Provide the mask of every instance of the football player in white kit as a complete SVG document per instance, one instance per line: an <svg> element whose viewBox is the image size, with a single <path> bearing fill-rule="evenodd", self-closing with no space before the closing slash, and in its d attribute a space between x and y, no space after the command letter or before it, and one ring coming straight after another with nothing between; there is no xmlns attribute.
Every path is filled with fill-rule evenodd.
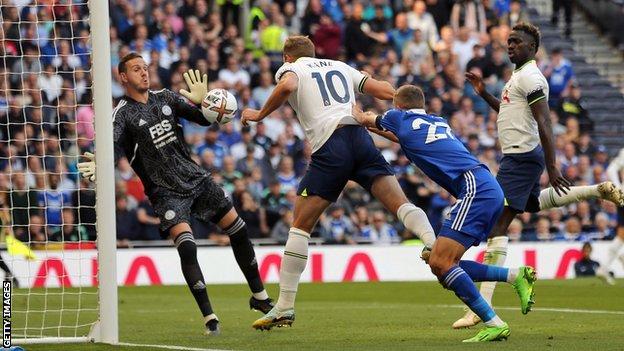
<svg viewBox="0 0 624 351"><path fill-rule="evenodd" d="M294 219L285 248L280 271L280 295L275 307L263 317L254 322L253 327L257 329L270 329L275 326L291 325L294 320L294 303L300 277L306 266L310 233L321 215L330 204L336 200L349 180L355 181L371 193L391 212L397 215L406 228L418 235L429 248L436 238L423 210L410 203L403 192L391 168L374 144L367 130L358 124L352 115L352 106L355 102L355 92L366 94L385 100L392 100L395 90L389 83L376 80L339 61L314 58L315 47L309 38L301 36L293 36L286 40L283 53L284 64L276 74L277 85L261 110L245 109L242 114L242 123L257 122L269 115L288 100L295 112L312 146L312 159L305 175L299 184L294 212Z"/></svg>
<svg viewBox="0 0 624 351"><path fill-rule="evenodd" d="M596 271L596 275L602 279L607 283L611 285L615 285L615 280L610 276L609 269L618 255L624 245L624 207L618 207L618 223L616 235L609 246L607 257L599 263L601 263L600 268ZM606 171L608 178L614 185L624 191L624 186L622 172L624 169L624 148L622 148L614 159L612 159ZM624 253L619 257L624 265Z"/></svg>
<svg viewBox="0 0 624 351"><path fill-rule="evenodd" d="M609 181L589 186L574 186L564 177L556 166L554 138L551 125L548 103L548 83L536 64L535 55L539 47L540 35L539 29L533 25L524 23L517 23L508 37L508 52L510 60L516 67L510 79L505 86L500 100L488 93L481 78L473 73L466 73L466 77L480 96L498 113L497 126L503 156L497 176L497 180L502 187L505 197L504 209L488 238L484 263L494 265L503 265L507 254L507 228L516 215L525 211L533 213L592 198L600 198L611 201L620 206L624 206L624 194ZM453 328L463 328L473 326L481 321L472 311L468 311L465 316L453 323ZM480 293L490 304L496 282L481 283ZM551 187L541 190L539 180L545 168L547 172Z"/></svg>

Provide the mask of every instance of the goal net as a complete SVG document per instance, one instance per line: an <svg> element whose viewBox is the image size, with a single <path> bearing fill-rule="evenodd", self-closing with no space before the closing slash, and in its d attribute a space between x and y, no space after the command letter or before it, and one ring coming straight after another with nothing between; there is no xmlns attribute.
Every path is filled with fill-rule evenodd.
<svg viewBox="0 0 624 351"><path fill-rule="evenodd" d="M94 184L81 178L76 167L83 152L95 152L95 140L98 133L98 149L108 161L102 163L105 173L112 175L112 146L109 129L96 129L95 115L104 116L110 109L110 83L93 83L110 79L110 56L108 52L108 2L103 0L0 0L0 168L1 236L4 279L3 292L10 288L10 315L6 315L7 302L3 300L4 344L6 348L6 324L10 321L10 334L13 344L35 342L116 341L116 297L114 237L114 205L106 193L113 192L112 181L104 180L109 191L102 191L102 184ZM95 39L96 11L100 11L99 40ZM93 43L101 43L105 37L105 44L94 54ZM106 201L109 214L97 211ZM106 288L111 296L107 298L101 290ZM113 333L103 338L103 329ZM105 194L103 200L95 194ZM102 269L104 260L109 266ZM115 313L112 320L107 313Z"/></svg>

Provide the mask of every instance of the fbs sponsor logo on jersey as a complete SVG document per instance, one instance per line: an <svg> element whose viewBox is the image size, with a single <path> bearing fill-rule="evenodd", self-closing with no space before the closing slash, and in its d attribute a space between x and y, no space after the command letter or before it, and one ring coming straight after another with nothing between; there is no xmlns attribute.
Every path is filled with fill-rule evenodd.
<svg viewBox="0 0 624 351"><path fill-rule="evenodd" d="M177 139L174 132L170 121L168 120L164 120L159 123L150 127L149 130L152 139L156 147L156 148L160 148Z"/></svg>

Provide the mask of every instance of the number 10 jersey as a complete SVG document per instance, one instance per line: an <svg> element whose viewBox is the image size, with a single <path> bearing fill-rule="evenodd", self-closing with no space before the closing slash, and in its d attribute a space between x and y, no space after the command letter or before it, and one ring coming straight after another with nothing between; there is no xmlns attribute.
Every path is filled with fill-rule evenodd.
<svg viewBox="0 0 624 351"><path fill-rule="evenodd" d="M296 114L312 147L312 152L317 152L330 137L339 124L358 124L352 116L352 105L355 101L355 91L361 93L367 76L344 63L339 61L303 57L291 63L285 63L277 72L275 78L278 82L288 71L296 74L298 78L298 86L296 91L291 94L288 101Z"/></svg>

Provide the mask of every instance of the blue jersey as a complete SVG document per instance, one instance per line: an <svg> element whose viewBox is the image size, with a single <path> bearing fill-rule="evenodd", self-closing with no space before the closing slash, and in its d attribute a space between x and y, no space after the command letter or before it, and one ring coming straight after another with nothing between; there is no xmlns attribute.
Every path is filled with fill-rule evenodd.
<svg viewBox="0 0 624 351"><path fill-rule="evenodd" d="M388 111L377 119L377 128L391 132L397 136L400 144L407 158L418 167L431 179L456 197L460 191L454 183L456 179L462 179L465 172L481 165L479 161L466 149L462 142L454 136L449 126L443 118L427 114L423 109L403 110L393 109Z"/></svg>

